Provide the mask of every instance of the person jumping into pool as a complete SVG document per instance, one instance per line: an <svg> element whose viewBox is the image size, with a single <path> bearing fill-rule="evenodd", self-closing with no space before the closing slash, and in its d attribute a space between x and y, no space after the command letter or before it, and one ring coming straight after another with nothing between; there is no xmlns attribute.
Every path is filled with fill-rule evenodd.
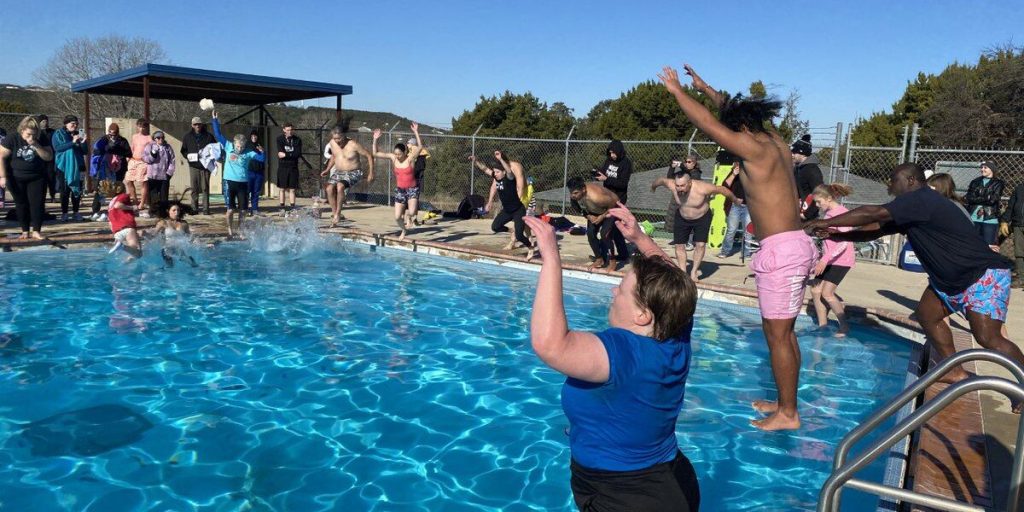
<svg viewBox="0 0 1024 512"><path fill-rule="evenodd" d="M836 337L844 337L849 330L845 315L845 309L842 301L834 292L856 262L853 243L828 238L824 241L822 257L812 273L816 278L811 287L812 301L815 309L819 327L826 327L829 308L836 315L839 325ZM816 208L815 212L823 212L825 220L848 212L847 208L837 201L843 197L850 195L852 188L846 184L835 183L827 185L818 185L812 192L813 201ZM836 228L841 232L849 231L853 228Z"/></svg>
<svg viewBox="0 0 1024 512"><path fill-rule="evenodd" d="M553 226L536 217L524 219L536 235L542 261L530 324L531 345L535 353L547 365L567 377L562 389L562 404L569 423L571 487L575 503L582 510L665 511L698 511L700 502L699 482L691 463L678 447L676 423L683 405L691 355L691 335L697 298L695 283L639 227L633 215L621 204L608 212L625 238L634 243L638 251L620 284L613 288L607 329L597 333L569 330L564 305L561 261Z"/></svg>
<svg viewBox="0 0 1024 512"><path fill-rule="evenodd" d="M614 219L610 218L607 212L618 204L619 199L615 192L597 183L591 182L585 182L582 178L574 177L568 181L567 186L573 205L582 211L587 220L587 237L595 260L588 268L593 269L605 269L609 264L609 253L612 242L610 234Z"/></svg>
<svg viewBox="0 0 1024 512"><path fill-rule="evenodd" d="M248 188L248 168L250 161L255 160L262 162L266 160L262 146L257 145L254 150L245 151L247 136L242 134L236 134L230 143L222 134L217 111L212 112L212 121L215 139L223 146L225 155L224 170L224 177L226 186L227 208L225 216L227 224L229 238L233 237L237 231L240 236L242 222L248 208L249 193ZM238 217L236 226L232 226L236 212Z"/></svg>
<svg viewBox="0 0 1024 512"><path fill-rule="evenodd" d="M528 190L532 185L532 181L526 177L525 169L522 163L509 157L507 154L497 149L494 153L494 157L505 170L506 174L510 173L521 178L523 184L521 192L519 196L520 200L526 207L526 211L525 215L532 215L529 203L534 202ZM503 248L506 250L513 250L517 241L515 231L510 232L510 238L508 244ZM531 238L532 234L527 226L523 231L527 238ZM494 190L492 188L490 200L493 201Z"/></svg>
<svg viewBox="0 0 1024 512"><path fill-rule="evenodd" d="M110 253L123 249L130 255L129 260L142 257L142 248L141 239L137 231L136 220L136 215L142 206L135 204L127 192L123 182L106 181L101 184L104 196L111 197L107 215L115 243Z"/></svg>
<svg viewBox="0 0 1024 512"><path fill-rule="evenodd" d="M761 247L750 264L755 273L763 329L770 352L771 365L778 393L778 402L759 400L752 403L754 409L770 416L751 422L755 427L765 430L798 429L801 423L797 408L797 394L801 357L794 325L803 304L807 278L817 259L817 251L811 239L801 228L790 147L775 131L766 127L781 109L781 102L764 98L727 97L707 85L688 64L685 69L692 79L694 88L708 96L719 108L718 120L707 108L684 91L676 71L666 66L659 77L691 122L725 149L742 160L740 178L746 194L748 207Z"/></svg>
<svg viewBox="0 0 1024 512"><path fill-rule="evenodd" d="M189 206L183 204L180 198L174 201L159 201L155 207L158 221L150 231L152 235L163 236L164 244L161 255L166 265L171 268L174 264L174 257L187 260L192 267L198 266L193 257L184 252L184 247L190 244L190 224L185 220L185 216L195 214ZM184 192L180 197L184 197Z"/></svg>
<svg viewBox="0 0 1024 512"><path fill-rule="evenodd" d="M331 227L335 227L344 217L341 212L348 191L362 180L364 176L361 165L360 155L367 159L367 166L366 181L368 185L374 181L374 159L371 153L354 140L347 137L349 119L345 119L331 130L332 138L329 142L330 155L325 168L321 173L322 178L329 175L326 187L328 200L332 211L332 220Z"/></svg>
<svg viewBox="0 0 1024 512"><path fill-rule="evenodd" d="M805 226L807 232L836 240L854 242L867 241L898 232L907 236L929 279L915 313L918 322L941 358L950 357L955 351L951 330L944 320L953 313L961 313L968 321L972 335L981 347L1001 352L1024 366L1024 354L1019 347L1000 333L1005 322L1009 302L1012 261L989 249L970 219L954 203L927 186L923 169L915 163L904 163L895 167L890 176L889 194L895 197L890 203L877 206L862 206L836 217L812 221ZM950 372L944 380L953 383L966 378L970 375L959 367ZM876 228L839 233L832 232L829 228L871 226ZM1014 412L1020 412L1020 403L1014 405Z"/></svg>
<svg viewBox="0 0 1024 512"><path fill-rule="evenodd" d="M533 259L535 247L525 233L526 226L524 219L527 211L520 198L525 190L525 178L521 175L521 170L510 167L503 157L500 151L496 151L495 156L499 162L499 166L491 168L481 162L474 157L469 157L476 167L493 179L490 190L489 198L484 210L491 212L496 194L502 204L502 211L495 216L491 226L492 231L496 233L509 231L506 225L510 220L514 222L515 238L527 248L527 260Z"/></svg>
<svg viewBox="0 0 1024 512"><path fill-rule="evenodd" d="M706 244L709 236L713 214L710 208L710 201L715 194L723 195L731 202L735 200L735 196L728 188L693 179L691 174L683 170L674 174L674 179L660 178L651 184L652 192L662 185L671 189L679 208L680 218L676 218L673 230L673 242L679 266L685 271L687 266L687 257L685 245L692 233L694 246L693 263L690 275L693 282L699 282L699 269L706 251Z"/></svg>
<svg viewBox="0 0 1024 512"><path fill-rule="evenodd" d="M396 144L391 153L377 152L377 143L383 132L379 129L373 131L372 154L375 158L388 159L393 163L393 169L396 180L396 187L394 191L395 211L394 210L395 220L400 232L399 241L404 241L408 229L413 227L413 221L407 217L407 212L416 212L419 194L415 174L414 167L422 147L422 143L418 129L418 124L414 122L409 125L416 139L416 145L410 146L400 143Z"/></svg>

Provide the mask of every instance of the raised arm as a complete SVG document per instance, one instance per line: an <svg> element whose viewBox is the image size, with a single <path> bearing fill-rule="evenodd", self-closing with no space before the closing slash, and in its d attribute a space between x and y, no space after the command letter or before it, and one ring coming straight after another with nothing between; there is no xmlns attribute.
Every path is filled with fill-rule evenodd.
<svg viewBox="0 0 1024 512"><path fill-rule="evenodd" d="M712 195L719 194L725 196L730 203L735 202L736 198L730 189L723 186L712 186Z"/></svg>
<svg viewBox="0 0 1024 512"><path fill-rule="evenodd" d="M706 95L717 107L721 107L723 104L725 99L724 95L711 87L696 73L690 65L684 63L684 68L686 72L692 79L692 86L698 91Z"/></svg>
<svg viewBox="0 0 1024 512"><path fill-rule="evenodd" d="M512 168L509 162L505 159L503 152L499 150L494 151L494 156L499 163L506 172L512 172Z"/></svg>
<svg viewBox="0 0 1024 512"><path fill-rule="evenodd" d="M476 168L480 170L489 176L493 177L493 171L488 167L482 163L473 156L468 157L470 158Z"/></svg>
<svg viewBox="0 0 1024 512"><path fill-rule="evenodd" d="M408 159L409 165L413 165L415 161L418 157L422 151L423 145L421 137L419 133L419 127L418 123L413 122L410 126L416 140L416 146L414 151L410 150L408 155Z"/></svg>
<svg viewBox="0 0 1024 512"><path fill-rule="evenodd" d="M517 197L523 197L526 189L526 177L522 165L516 162L510 164L510 172L514 175L516 183L517 193ZM505 165L504 161L502 165Z"/></svg>
<svg viewBox="0 0 1024 512"><path fill-rule="evenodd" d="M525 217L525 221L536 237L542 260L531 318L530 331L532 348L541 360L551 368L567 376L593 383L604 383L609 379L610 365L607 352L599 338L593 333L569 330L564 307L561 262L554 230L551 225L537 217Z"/></svg>
<svg viewBox="0 0 1024 512"><path fill-rule="evenodd" d="M746 160L758 160L763 150L751 137L735 132L724 125L702 104L687 94L680 83L677 72L672 67L665 67L662 74L657 75L668 91L674 96L678 104L685 114L696 127L721 145L728 151ZM688 73L693 70L687 66Z"/></svg>
<svg viewBox="0 0 1024 512"><path fill-rule="evenodd" d="M392 153L378 152L378 140L382 135L382 131L379 129L375 129L373 132L372 144L371 151L372 157L380 158L385 159L394 160L394 157Z"/></svg>
<svg viewBox="0 0 1024 512"><path fill-rule="evenodd" d="M215 138L226 150L227 144L227 140L223 135L220 129L220 125L218 115L216 111L213 111L212 116L212 124Z"/></svg>

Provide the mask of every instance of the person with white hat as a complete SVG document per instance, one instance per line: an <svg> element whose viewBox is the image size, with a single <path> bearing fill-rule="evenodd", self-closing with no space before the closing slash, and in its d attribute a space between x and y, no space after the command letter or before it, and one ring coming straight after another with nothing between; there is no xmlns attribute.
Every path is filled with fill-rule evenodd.
<svg viewBox="0 0 1024 512"><path fill-rule="evenodd" d="M210 172L201 162L199 156L201 152L207 145L216 143L213 135L206 130L205 124L199 116L192 118L191 123L192 129L181 137L181 144L180 153L188 162L190 177L191 199L191 205L194 211L199 212L199 197L201 192L203 198L202 202L203 206L202 211L204 215L210 215L209 192Z"/></svg>

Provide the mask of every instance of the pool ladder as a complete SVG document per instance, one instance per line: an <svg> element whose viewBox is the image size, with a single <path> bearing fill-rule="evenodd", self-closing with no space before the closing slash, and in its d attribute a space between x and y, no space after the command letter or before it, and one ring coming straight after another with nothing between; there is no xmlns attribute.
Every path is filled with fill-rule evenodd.
<svg viewBox="0 0 1024 512"><path fill-rule="evenodd" d="M954 354L926 373L843 438L837 448L831 476L826 481L819 496L817 512L838 512L841 489L847 487L909 503L946 511L961 512L984 512L986 508L962 502L853 478L855 474L964 394L984 390L998 391L1013 401L1024 401L1024 367L1003 354L989 350L973 349ZM851 461L847 463L847 457L853 445L912 400L916 400L927 388L955 367L963 363L977 360L986 361L1002 365L1013 374L1017 382L997 377L971 377L950 386L902 420ZM1016 447L1010 477L1006 512L1018 512L1024 478L1024 414L1018 427Z"/></svg>

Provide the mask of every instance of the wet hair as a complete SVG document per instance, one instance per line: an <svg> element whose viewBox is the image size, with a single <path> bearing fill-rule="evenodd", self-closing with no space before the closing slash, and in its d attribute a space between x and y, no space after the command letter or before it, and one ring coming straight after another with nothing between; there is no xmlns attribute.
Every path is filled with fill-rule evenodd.
<svg viewBox="0 0 1024 512"><path fill-rule="evenodd" d="M633 257L631 261L633 271L637 279L634 298L638 306L649 311L653 319L652 337L660 342L680 337L692 323L697 300L697 288L687 273L665 257L659 256L648 257L638 252Z"/></svg>
<svg viewBox="0 0 1024 512"><path fill-rule="evenodd" d="M853 190L851 186L840 183L834 183L826 185L824 184L818 186L813 190L812 194L817 197L821 197L831 199L833 200L848 196L851 194Z"/></svg>
<svg viewBox="0 0 1024 512"><path fill-rule="evenodd" d="M927 184L942 196L959 203L963 202L962 198L956 193L956 186L955 181L951 175L947 173L936 173L927 179Z"/></svg>
<svg viewBox="0 0 1024 512"><path fill-rule="evenodd" d="M179 218L176 220L183 220L186 215L194 215L194 211L189 205L183 204L181 200L167 201L160 201L155 206L155 211L158 219L170 220L170 210L172 206L177 206L179 209Z"/></svg>
<svg viewBox="0 0 1024 512"><path fill-rule="evenodd" d="M923 168L918 164L910 162L905 162L895 167L892 173L893 177L905 174L914 177L916 181L923 184L926 183L927 178L925 176Z"/></svg>
<svg viewBox="0 0 1024 512"><path fill-rule="evenodd" d="M399 143L395 144L394 149L396 149L403 153L407 153L409 151L408 150L407 146L403 143Z"/></svg>
<svg viewBox="0 0 1024 512"><path fill-rule="evenodd" d="M36 117L30 116L25 116L19 123L17 129L17 133L19 134L26 129L34 129L38 134L39 130L39 122Z"/></svg>
<svg viewBox="0 0 1024 512"><path fill-rule="evenodd" d="M578 177L574 177L569 179L567 183L567 187L570 192L585 189L585 182L582 178Z"/></svg>
<svg viewBox="0 0 1024 512"><path fill-rule="evenodd" d="M741 93L727 99L719 109L719 119L725 126L734 131L739 131L745 128L752 132L767 133L765 125L770 123L779 113L782 107L782 102L770 97L758 97L746 98Z"/></svg>

